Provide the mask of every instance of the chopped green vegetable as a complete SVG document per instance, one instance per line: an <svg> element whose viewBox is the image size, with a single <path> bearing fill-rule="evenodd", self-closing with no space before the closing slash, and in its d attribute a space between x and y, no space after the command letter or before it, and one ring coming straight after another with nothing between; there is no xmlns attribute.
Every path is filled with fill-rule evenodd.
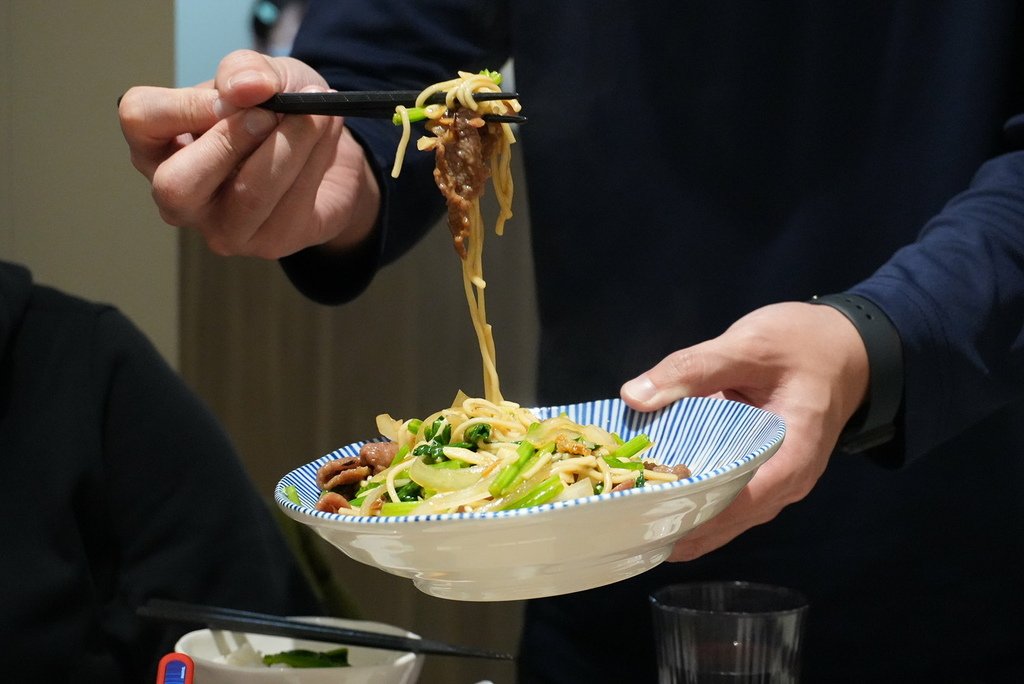
<svg viewBox="0 0 1024 684"><path fill-rule="evenodd" d="M425 440L433 442L437 444L446 445L450 442L451 436L451 426L444 417L438 417L424 433Z"/></svg>
<svg viewBox="0 0 1024 684"><path fill-rule="evenodd" d="M429 467L437 469L458 469L471 466L469 464L463 461L455 460L448 460L428 465Z"/></svg>
<svg viewBox="0 0 1024 684"><path fill-rule="evenodd" d="M484 69L479 72L479 74L484 75L491 79L496 85L501 85L503 78L500 72Z"/></svg>
<svg viewBox="0 0 1024 684"><path fill-rule="evenodd" d="M419 419L413 419L408 422L407 429L412 434L416 434L420 429L422 425L422 421Z"/></svg>
<svg viewBox="0 0 1024 684"><path fill-rule="evenodd" d="M524 474L531 470L542 455L553 452L556 446L554 442L550 442L541 446L522 466L515 475L512 482L505 490L506 493L514 487L520 482L524 480Z"/></svg>
<svg viewBox="0 0 1024 684"><path fill-rule="evenodd" d="M516 461L504 467L497 477L490 485L489 490L492 496L497 497L504 495L510 490L520 472L536 451L531 443L524 440L520 444L517 450L518 457Z"/></svg>
<svg viewBox="0 0 1024 684"><path fill-rule="evenodd" d="M416 447L412 452L414 456L422 457L423 461L428 464L438 463L449 460L443 452L444 445L433 443L429 444L422 444Z"/></svg>
<svg viewBox="0 0 1024 684"><path fill-rule="evenodd" d="M268 666L282 664L295 668L313 668L348 667L348 648L337 648L329 651L321 652L304 649L296 649L273 654L263 655L263 663Z"/></svg>
<svg viewBox="0 0 1024 684"><path fill-rule="evenodd" d="M396 489L400 501L405 502L418 501L422 495L422 487L416 482L411 481L406 484Z"/></svg>
<svg viewBox="0 0 1024 684"><path fill-rule="evenodd" d="M479 423L469 427L464 434L464 440L474 445L474 449L478 446L480 442L489 442L492 431L492 425L485 423Z"/></svg>
<svg viewBox="0 0 1024 684"><path fill-rule="evenodd" d="M643 470L644 466L642 462L624 460L611 456L603 456L604 460L613 468L617 468L633 470Z"/></svg>
<svg viewBox="0 0 1024 684"><path fill-rule="evenodd" d="M619 459L628 459L651 445L651 440L647 435L641 433L632 438L618 447L607 456Z"/></svg>
<svg viewBox="0 0 1024 684"><path fill-rule="evenodd" d="M406 457L410 452L410 448L407 444L403 445L397 449L394 457L388 467L392 467L404 461Z"/></svg>
<svg viewBox="0 0 1024 684"><path fill-rule="evenodd" d="M407 112L410 122L413 123L427 119L426 118L425 108L417 107L413 107L411 108L407 108ZM393 115L392 120L394 125L402 125L402 117L397 112Z"/></svg>
<svg viewBox="0 0 1024 684"><path fill-rule="evenodd" d="M282 490L285 497L290 501L300 506L302 503L298 495L297 488L293 485L287 485Z"/></svg>
<svg viewBox="0 0 1024 684"><path fill-rule="evenodd" d="M384 503L381 508L380 513L383 516L402 516L410 514L421 502L417 499L412 501L403 501L395 503L392 502Z"/></svg>
<svg viewBox="0 0 1024 684"><path fill-rule="evenodd" d="M553 499L566 488L558 474L549 477L516 501L505 506L504 509L512 509L525 508L540 505Z"/></svg>

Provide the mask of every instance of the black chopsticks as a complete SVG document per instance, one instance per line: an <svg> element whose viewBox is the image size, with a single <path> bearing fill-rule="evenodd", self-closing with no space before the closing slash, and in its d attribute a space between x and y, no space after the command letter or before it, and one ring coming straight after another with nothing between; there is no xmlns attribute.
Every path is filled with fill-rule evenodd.
<svg viewBox="0 0 1024 684"><path fill-rule="evenodd" d="M279 93L258 105L273 112L288 114L308 114L392 119L396 106L414 107L419 91L350 91L345 92ZM517 93L480 91L473 94L476 101L510 100L519 98ZM489 122L524 123L527 117L517 114L502 115L496 114L484 114L482 118ZM441 104L445 102L446 93L440 91L427 99L427 104Z"/></svg>
<svg viewBox="0 0 1024 684"><path fill-rule="evenodd" d="M513 660L512 655L473 648L457 646L435 641L305 622L290 618L229 608L206 606L161 599L152 599L137 609L138 616L175 622L205 624L210 628L313 640L355 646L362 646L394 651L408 651L418 653L504 660Z"/></svg>

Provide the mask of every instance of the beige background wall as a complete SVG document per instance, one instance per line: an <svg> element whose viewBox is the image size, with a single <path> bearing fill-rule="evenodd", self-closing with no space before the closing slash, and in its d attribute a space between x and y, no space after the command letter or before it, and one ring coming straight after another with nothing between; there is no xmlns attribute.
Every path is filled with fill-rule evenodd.
<svg viewBox="0 0 1024 684"><path fill-rule="evenodd" d="M145 180L130 166L116 115L116 98L133 83L173 83L173 3L168 0L157 2L3 0L0 4L0 258L29 265L38 280L92 299L115 303L137 322L173 364L178 360L178 238L176 232L163 226L147 193Z"/></svg>

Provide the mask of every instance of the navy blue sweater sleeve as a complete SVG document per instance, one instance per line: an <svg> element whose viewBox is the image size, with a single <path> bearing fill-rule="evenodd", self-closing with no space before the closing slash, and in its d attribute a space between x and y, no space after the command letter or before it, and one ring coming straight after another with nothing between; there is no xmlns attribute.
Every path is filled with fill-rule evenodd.
<svg viewBox="0 0 1024 684"><path fill-rule="evenodd" d="M337 90L421 89L431 84L454 77L457 72L500 68L509 55L504 3L467 0L431 0L411 3L400 0L362 0L342 3L313 1L293 47L293 56L312 66ZM296 287L309 298L324 303L341 303L358 295L370 281L376 270L406 252L440 216L444 205L432 178L433 155L415 150L415 130L398 180L390 175L402 129L385 120L348 119L346 125L365 150L382 189L381 209L373 240L347 255L327 256L315 246L281 260L283 268Z"/></svg>
<svg viewBox="0 0 1024 684"><path fill-rule="evenodd" d="M1019 396L1024 385L1024 162L1024 152L1013 152L988 161L977 173L969 189L955 197L925 227L917 241L899 251L871 277L850 290L878 304L892 320L902 338L905 365L904 432L907 460L917 457L973 425Z"/></svg>

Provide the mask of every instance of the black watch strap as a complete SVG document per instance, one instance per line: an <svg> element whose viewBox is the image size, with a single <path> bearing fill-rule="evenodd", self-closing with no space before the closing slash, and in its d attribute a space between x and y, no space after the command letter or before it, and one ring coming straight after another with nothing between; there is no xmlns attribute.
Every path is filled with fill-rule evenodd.
<svg viewBox="0 0 1024 684"><path fill-rule="evenodd" d="M903 368L902 345L898 332L886 314L872 302L860 296L851 294L832 294L813 297L809 302L830 306L842 312L855 326L866 347L869 365L869 384L867 401L851 418L840 438L838 448L849 453L857 453L888 442L895 433L895 422L901 406L903 395Z"/></svg>

